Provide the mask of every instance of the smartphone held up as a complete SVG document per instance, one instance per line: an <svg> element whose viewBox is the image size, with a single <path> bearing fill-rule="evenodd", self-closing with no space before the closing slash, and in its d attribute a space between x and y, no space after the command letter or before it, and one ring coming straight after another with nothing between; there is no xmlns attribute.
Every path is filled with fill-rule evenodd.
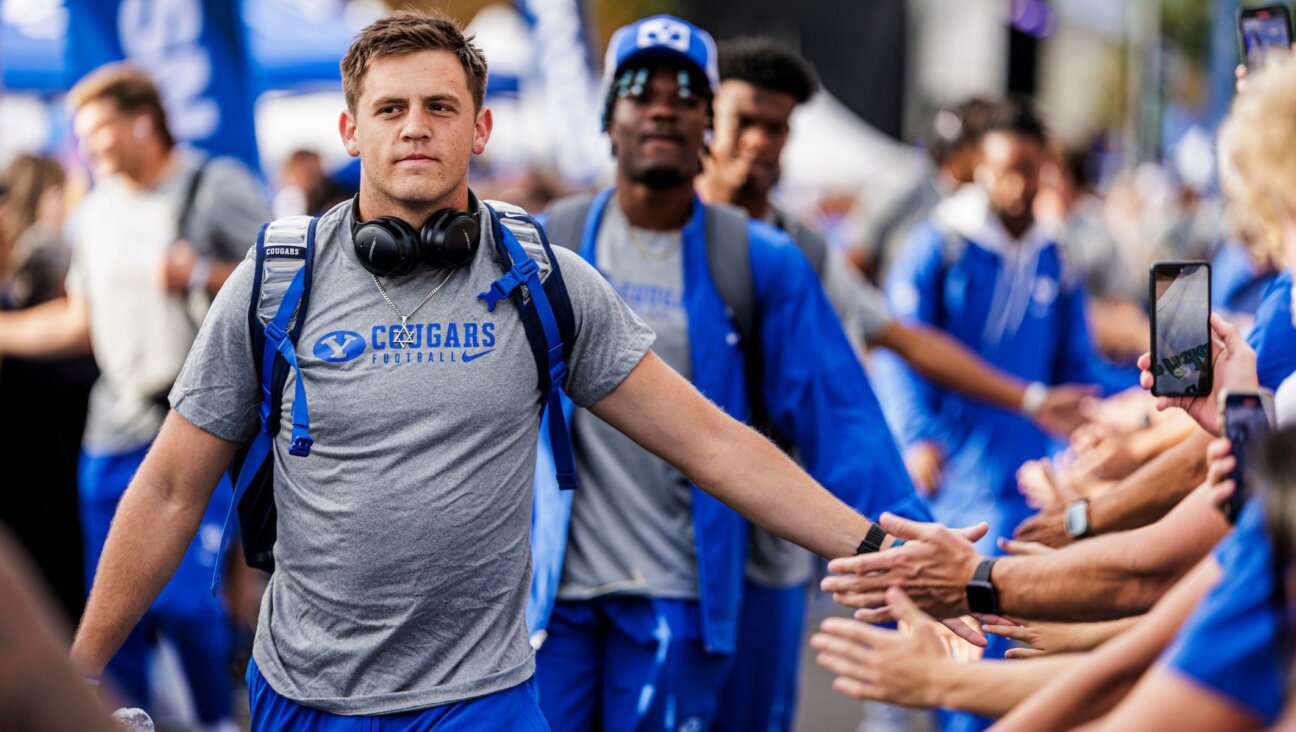
<svg viewBox="0 0 1296 732"><path fill-rule="evenodd" d="M1158 396L1197 396L1210 394L1213 389L1213 360L1210 323L1210 264L1203 261L1154 262L1150 275L1151 371L1153 375L1152 394Z"/></svg>
<svg viewBox="0 0 1296 732"><path fill-rule="evenodd" d="M1290 13L1285 3L1273 3L1264 5L1239 8L1237 28L1240 51L1244 62L1249 69L1257 69L1262 65L1266 55L1274 51L1289 52L1292 42Z"/></svg>

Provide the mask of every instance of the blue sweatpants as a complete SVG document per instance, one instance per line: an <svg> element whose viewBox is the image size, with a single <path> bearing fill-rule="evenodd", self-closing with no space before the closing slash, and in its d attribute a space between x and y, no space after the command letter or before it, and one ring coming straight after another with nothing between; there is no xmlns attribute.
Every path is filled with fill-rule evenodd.
<svg viewBox="0 0 1296 732"><path fill-rule="evenodd" d="M474 699L406 712L368 716L347 716L332 714L299 704L282 696L272 688L262 675L254 660L250 660L246 676L249 696L251 731L364 732L550 732L538 706L535 677L514 687Z"/></svg>
<svg viewBox="0 0 1296 732"><path fill-rule="evenodd" d="M716 728L728 732L789 732L793 727L798 688L801 648L806 612L806 588L803 584L784 588L775 588L747 581L744 587L737 649L732 670L722 692L721 705L723 711Z"/></svg>
<svg viewBox="0 0 1296 732"><path fill-rule="evenodd" d="M159 633L172 642L178 652L199 720L206 725L228 718L232 715L230 666L233 648L232 631L223 603L211 595L210 586L213 569L218 558L221 531L232 493L227 477L217 486L198 532L174 576L106 668L106 673L134 706L150 707L148 673L154 635ZM83 451L78 468L81 524L83 529L87 588L91 586L117 504L148 450L147 446L128 453L96 455Z"/></svg>
<svg viewBox="0 0 1296 732"><path fill-rule="evenodd" d="M536 659L541 708L555 732L586 732L599 729L614 732L685 730L700 732L711 727L720 712L719 697L723 682L732 664L732 656L707 653L703 646L700 610L697 602L629 597L607 597L586 601L557 601Z"/></svg>

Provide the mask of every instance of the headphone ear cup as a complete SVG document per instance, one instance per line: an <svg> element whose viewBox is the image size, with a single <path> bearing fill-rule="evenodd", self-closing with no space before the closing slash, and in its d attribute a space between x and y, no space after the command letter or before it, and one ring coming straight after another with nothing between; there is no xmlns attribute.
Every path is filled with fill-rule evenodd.
<svg viewBox="0 0 1296 732"><path fill-rule="evenodd" d="M397 276L411 273L418 265L417 235L407 223L394 217L379 217L359 224L354 228L352 238L357 258L366 270L377 276Z"/></svg>
<svg viewBox="0 0 1296 732"><path fill-rule="evenodd" d="M480 238L480 227L478 216L453 209L443 209L432 216L422 229L422 258L429 266L440 269L461 267L469 263L475 257Z"/></svg>

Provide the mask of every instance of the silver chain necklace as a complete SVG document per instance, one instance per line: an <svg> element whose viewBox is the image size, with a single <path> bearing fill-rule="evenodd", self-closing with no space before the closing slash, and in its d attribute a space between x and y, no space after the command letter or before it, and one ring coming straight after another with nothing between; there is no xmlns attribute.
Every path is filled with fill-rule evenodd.
<svg viewBox="0 0 1296 732"><path fill-rule="evenodd" d="M453 267L446 275L422 300L408 315L404 314L399 310L390 296L375 275L371 273L371 278L385 301L396 316L400 318L401 323L400 330L390 336L389 343L393 346L406 346L413 347L416 343L413 332L409 328L407 324L408 319L416 314L446 283L454 273Z"/></svg>

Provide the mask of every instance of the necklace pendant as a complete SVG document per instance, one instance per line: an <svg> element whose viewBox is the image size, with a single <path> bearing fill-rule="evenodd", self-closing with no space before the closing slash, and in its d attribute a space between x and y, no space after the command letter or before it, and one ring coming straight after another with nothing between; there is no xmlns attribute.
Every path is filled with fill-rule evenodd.
<svg viewBox="0 0 1296 732"><path fill-rule="evenodd" d="M391 346L403 348L415 346L415 333L407 326L407 317L402 317L400 327L392 331L389 342Z"/></svg>

